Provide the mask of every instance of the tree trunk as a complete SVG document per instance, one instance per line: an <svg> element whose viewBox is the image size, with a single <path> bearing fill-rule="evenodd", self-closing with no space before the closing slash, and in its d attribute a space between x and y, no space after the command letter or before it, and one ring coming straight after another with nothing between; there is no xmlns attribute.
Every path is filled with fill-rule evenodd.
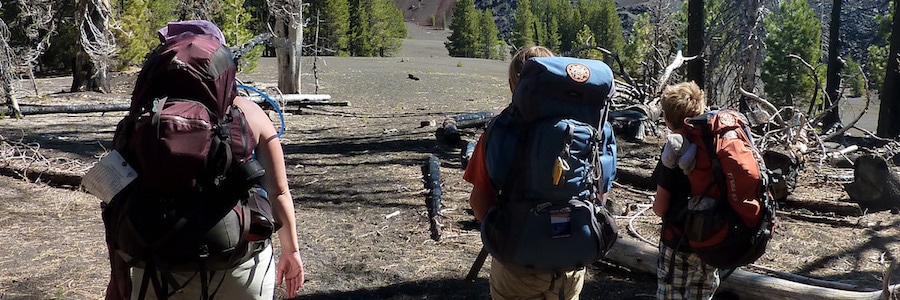
<svg viewBox="0 0 900 300"><path fill-rule="evenodd" d="M745 4L746 6L745 23L742 31L739 49L743 50L744 60L744 65L742 66L741 81L741 86L744 90L753 92L755 91L756 75L758 61L759 39L758 20L760 0L747 0ZM747 96L741 96L739 106L740 111L746 114L751 111L750 106L750 101Z"/></svg>
<svg viewBox="0 0 900 300"><path fill-rule="evenodd" d="M898 105L900 105L900 74L898 72L900 53L900 13L895 13L893 17L893 25L887 62L886 73L883 85L883 93L881 96L881 103L879 111L878 124L876 134L881 137L892 138L900 135L900 118L897 117ZM894 1L894 11L900 10L900 1Z"/></svg>
<svg viewBox="0 0 900 300"><path fill-rule="evenodd" d="M23 106L18 109L21 115L53 114L58 113L80 113L103 112L128 111L130 104L128 103L120 103L118 104L105 104L83 105L64 105L42 106ZM14 112L4 109L0 109L0 114L11 114Z"/></svg>
<svg viewBox="0 0 900 300"><path fill-rule="evenodd" d="M687 56L698 56L694 59L687 62L687 79L694 81L702 90L705 85L705 77L704 70L705 60L703 54L704 45L703 43L705 31L704 29L705 15L704 0L689 0L688 7L688 21L687 38L688 42L687 49Z"/></svg>
<svg viewBox="0 0 900 300"><path fill-rule="evenodd" d="M0 39L0 94L4 103L8 105L12 112L8 114L18 118L22 117L17 101L15 97L11 81L14 75L13 66L13 56L14 54L8 43L9 36L6 36L9 32L8 28L4 20L0 20L0 35L4 35Z"/></svg>
<svg viewBox="0 0 900 300"><path fill-rule="evenodd" d="M279 41L276 45L276 54L279 68L278 85L279 89L286 94L299 94L301 81L300 78L301 72L300 55L302 48L302 27L299 31L291 23L290 19L278 18L275 25L276 37Z"/></svg>
<svg viewBox="0 0 900 300"><path fill-rule="evenodd" d="M94 91L104 93L110 92L110 85L108 77L109 57L112 53L115 46L108 20L110 16L111 8L107 0L80 0L76 17L76 28L81 31L81 37L73 68L73 80L70 92L85 91Z"/></svg>
<svg viewBox="0 0 900 300"><path fill-rule="evenodd" d="M823 103L826 110L823 120L823 129L827 131L841 122L838 103L839 103L840 75L842 68L842 63L839 55L841 44L839 33L840 23L841 25L840 15L842 4L842 0L833 0L831 15L829 39L828 62L826 88L827 94Z"/></svg>
<svg viewBox="0 0 900 300"><path fill-rule="evenodd" d="M737 269L727 279L722 281L719 289L723 291L731 291L743 298L752 299L860 299L876 300L881 299L883 291L854 291L825 286L821 284L804 283L755 273ZM646 243L629 238L619 238L604 260L625 266L635 271L656 274L659 253L658 249ZM889 292L895 290L898 286L891 286L887 288Z"/></svg>

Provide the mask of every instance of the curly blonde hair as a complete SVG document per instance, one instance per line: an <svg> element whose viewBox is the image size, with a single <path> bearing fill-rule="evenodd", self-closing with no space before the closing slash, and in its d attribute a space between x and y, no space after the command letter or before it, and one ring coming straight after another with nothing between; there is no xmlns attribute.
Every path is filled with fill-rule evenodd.
<svg viewBox="0 0 900 300"><path fill-rule="evenodd" d="M706 105L706 98L704 93L695 82L691 81L667 86L664 90L660 101L664 116L669 125L671 130L677 130L684 126L684 119L697 116L704 112Z"/></svg>
<svg viewBox="0 0 900 300"><path fill-rule="evenodd" d="M547 48L542 46L530 46L521 49L514 55L510 63L508 72L509 80L511 87L517 86L523 66L528 59L535 57L550 57L555 56L553 52Z"/></svg>

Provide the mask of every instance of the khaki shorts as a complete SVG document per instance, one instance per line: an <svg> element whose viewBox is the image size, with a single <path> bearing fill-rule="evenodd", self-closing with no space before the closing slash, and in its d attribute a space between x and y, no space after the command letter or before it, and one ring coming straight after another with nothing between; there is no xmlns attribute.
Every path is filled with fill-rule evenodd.
<svg viewBox="0 0 900 300"><path fill-rule="evenodd" d="M215 271L209 281L209 295L215 294L217 299L224 297L231 299L261 299L270 300L274 298L275 282L275 267L272 247L270 242L267 247L254 257L234 268L227 270ZM200 282L200 276L198 272L178 272L171 274L179 284L185 285L182 290L174 293L169 299L201 299L202 288ZM134 268L132 274L132 291L131 300L139 299L141 281L144 273L144 269ZM151 282L147 290L146 299L157 299ZM168 290L172 292L171 286Z"/></svg>
<svg viewBox="0 0 900 300"><path fill-rule="evenodd" d="M496 300L507 299L537 299L558 300L561 286L565 295L564 299L578 300L584 281L585 269L583 269L563 273L559 278L554 279L554 275L549 273L541 273L537 274L518 272L506 268L496 260L492 260L490 274L490 287L492 299Z"/></svg>

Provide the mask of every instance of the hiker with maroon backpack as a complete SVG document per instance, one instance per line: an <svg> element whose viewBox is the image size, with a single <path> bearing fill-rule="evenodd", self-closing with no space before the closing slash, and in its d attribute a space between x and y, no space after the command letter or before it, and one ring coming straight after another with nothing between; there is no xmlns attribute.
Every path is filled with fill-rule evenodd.
<svg viewBox="0 0 900 300"><path fill-rule="evenodd" d="M658 270L657 299L712 299L720 282L719 270L727 270L723 279L738 267L749 264L762 256L774 229L774 204L771 197L766 168L761 156L752 141L745 117L738 112L730 110L717 110L706 112L705 93L693 82L685 82L666 87L660 99L666 126L671 131L652 176L658 187L652 210L663 219Z"/></svg>
<svg viewBox="0 0 900 300"><path fill-rule="evenodd" d="M514 100L501 114L494 118L476 145L463 178L473 184L469 201L476 219L481 222L483 250L491 254L490 290L492 299L578 299L584 282L585 267L604 256L617 238L617 230L603 204L615 174L615 139L605 117L606 106L613 92L611 71L603 62L555 56L545 47L533 46L519 50L510 64L509 81ZM473 268L480 268L480 257Z"/></svg>
<svg viewBox="0 0 900 300"><path fill-rule="evenodd" d="M304 270L298 246L294 208L287 180L283 152L277 132L268 116L257 104L236 95L235 62L220 30L209 21L186 21L170 23L159 31L161 45L150 54L137 79L129 113L118 125L114 139L114 151L138 176L110 199L103 199L103 214L112 271L106 299L274 299L275 286L284 282L288 297L294 297L304 283ZM278 234L281 250L276 264L271 236Z"/></svg>

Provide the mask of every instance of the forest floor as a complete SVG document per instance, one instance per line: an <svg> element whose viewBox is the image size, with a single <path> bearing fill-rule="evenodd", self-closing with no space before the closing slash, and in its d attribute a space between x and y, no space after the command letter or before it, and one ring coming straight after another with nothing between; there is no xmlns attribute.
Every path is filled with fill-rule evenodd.
<svg viewBox="0 0 900 300"><path fill-rule="evenodd" d="M414 27L399 56L388 58L352 58L320 57L313 74L313 57L303 57L302 92L328 94L334 102L348 101L350 106L286 107L283 145L296 212L300 245L309 281L296 299L488 299L488 261L473 284L461 283L481 247L478 228L467 202L470 185L463 180L459 146L438 143L434 126L422 126L423 120L438 122L452 115L503 108L509 100L505 61L497 61L448 57L440 42L446 32ZM114 128L125 112L31 115L22 119L0 118L0 168L0 239L6 241L0 249L0 299L102 299L109 271L98 199L80 189L77 183L50 181L50 173L81 175L109 149ZM799 172L797 190L779 205L779 223L768 251L756 264L764 268L873 290L881 288L884 268L900 254L900 234L897 216L889 211L862 212L844 192L841 179L853 170L833 167L812 157ZM652 299L656 289L656 275L637 271L604 260L590 267L582 299ZM114 94L67 93L71 77L41 78L36 80L39 97L35 97L29 81L19 82L21 105L126 103L135 73L113 73ZM648 211L650 190L638 179L621 176L610 196L624 210L617 218L623 239L645 238L655 242L661 220ZM424 184L422 167L433 154L440 159L443 223L441 240L432 240L425 200L429 192ZM641 174L654 167L661 145L656 137L640 142L619 141L619 166L622 174ZM276 85L275 59L263 58L255 71L237 76L245 83L267 91ZM463 139L475 140L480 131L466 130ZM49 174L41 179L28 175L41 172Z"/></svg>

